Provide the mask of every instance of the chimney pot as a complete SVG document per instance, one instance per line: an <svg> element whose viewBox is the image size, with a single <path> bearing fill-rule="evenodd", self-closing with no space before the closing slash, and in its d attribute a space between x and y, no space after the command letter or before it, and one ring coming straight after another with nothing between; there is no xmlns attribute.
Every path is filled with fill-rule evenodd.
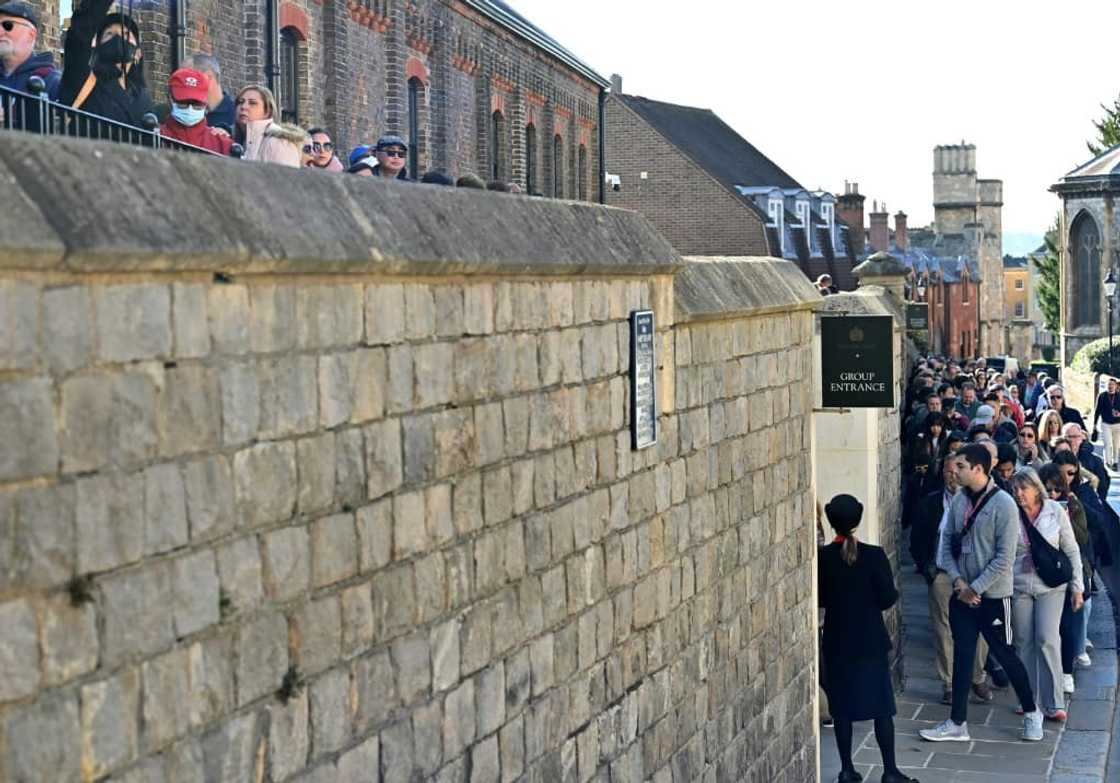
<svg viewBox="0 0 1120 783"><path fill-rule="evenodd" d="M622 76L618 74L612 74L610 79L612 92L618 94L622 94Z"/></svg>

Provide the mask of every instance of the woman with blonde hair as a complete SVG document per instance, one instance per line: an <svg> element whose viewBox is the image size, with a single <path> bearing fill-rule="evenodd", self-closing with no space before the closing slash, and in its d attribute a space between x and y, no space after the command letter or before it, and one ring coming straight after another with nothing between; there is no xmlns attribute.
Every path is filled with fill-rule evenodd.
<svg viewBox="0 0 1120 783"><path fill-rule="evenodd" d="M244 147L243 159L248 161L267 162L297 168L303 165L303 146L310 138L305 129L276 121L279 111L275 97L269 89L261 85L250 85L241 89L235 101L236 123L235 140Z"/></svg>
<svg viewBox="0 0 1120 783"><path fill-rule="evenodd" d="M825 611L822 645L824 687L828 697L842 767L838 783L857 783L862 780L852 761L853 721L873 720L876 739L882 756L884 783L917 783L899 769L896 761L893 717L896 709L888 659L891 643L881 614L899 599L890 565L883 548L858 542L854 532L862 519L863 505L851 495L839 494L825 506L825 513L837 537L820 551L818 561L818 603Z"/></svg>
<svg viewBox="0 0 1120 783"><path fill-rule="evenodd" d="M1012 623L1014 648L1025 667L1032 688L1047 719L1058 721L1066 720L1063 690L1060 625L1068 588L1070 607L1073 612L1081 612L1084 602L1083 570L1079 547L1066 509L1050 497L1034 468L1025 467L1017 470L1010 480L1010 489L1020 509L1020 523L1013 570ZM1037 569L1034 558L1041 551L1032 549L1029 528L1033 528L1052 549L1059 549L1068 559L1073 571L1068 582L1056 585L1047 583Z"/></svg>
<svg viewBox="0 0 1120 783"><path fill-rule="evenodd" d="M1059 412L1052 409L1047 409L1042 414L1038 422L1038 445L1046 458L1052 457L1052 441L1061 435L1061 430L1063 423Z"/></svg>

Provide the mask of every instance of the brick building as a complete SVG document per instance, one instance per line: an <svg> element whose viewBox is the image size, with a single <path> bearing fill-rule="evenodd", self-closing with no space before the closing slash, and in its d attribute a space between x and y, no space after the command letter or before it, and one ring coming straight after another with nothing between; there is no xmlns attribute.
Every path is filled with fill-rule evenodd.
<svg viewBox="0 0 1120 783"><path fill-rule="evenodd" d="M811 280L826 272L842 290L855 289L852 258L848 250L847 226L836 215L837 197L827 192L810 192L711 111L622 94L621 79L616 78L606 108L607 203L643 212L682 254L728 256L770 255L794 261Z"/></svg>
<svg viewBox="0 0 1120 783"><path fill-rule="evenodd" d="M908 287L910 300L929 304L929 347L934 352L959 358L972 358L981 354L981 278L979 261L956 246L952 249L963 251L952 255L945 252L947 242L933 227L909 229L907 214L899 210L894 216L894 228L890 224L890 214L883 202L873 201L867 228L862 228L864 218L863 197L854 183L845 183L845 195L838 200L842 216L851 228L852 241L865 248L859 255L860 260L881 251L890 253L912 269Z"/></svg>
<svg viewBox="0 0 1120 783"><path fill-rule="evenodd" d="M600 200L600 119L607 81L501 0L136 0L133 7L142 29L149 84L158 100L170 71L192 52L212 53L221 61L224 87L231 92L248 83L266 83L277 92L286 119L305 126L325 125L343 149L389 132L408 138L415 149L409 171L444 170L454 177L471 171L487 179L503 179L548 196ZM46 20L44 42L57 48L68 2L33 0Z"/></svg>

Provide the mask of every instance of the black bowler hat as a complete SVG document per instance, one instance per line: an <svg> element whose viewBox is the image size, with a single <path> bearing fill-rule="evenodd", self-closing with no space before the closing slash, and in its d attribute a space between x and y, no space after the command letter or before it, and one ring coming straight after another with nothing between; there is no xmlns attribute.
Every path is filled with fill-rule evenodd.
<svg viewBox="0 0 1120 783"><path fill-rule="evenodd" d="M862 518L863 506L855 497L847 494L840 494L833 497L825 507L825 511L831 526L841 535L846 535L859 525Z"/></svg>
<svg viewBox="0 0 1120 783"><path fill-rule="evenodd" d="M24 19L29 22L38 30L40 26L37 13L34 8L30 3L11 0L12 1L0 3L0 15L5 15Z"/></svg>

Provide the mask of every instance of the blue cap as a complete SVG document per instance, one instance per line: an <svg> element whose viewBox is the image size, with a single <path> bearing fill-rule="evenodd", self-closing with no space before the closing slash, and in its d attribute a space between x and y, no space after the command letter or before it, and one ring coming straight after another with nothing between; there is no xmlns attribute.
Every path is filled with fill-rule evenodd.
<svg viewBox="0 0 1120 783"><path fill-rule="evenodd" d="M370 156L372 153L372 146L363 144L356 147L350 153L348 161L350 166L353 166L363 159Z"/></svg>

